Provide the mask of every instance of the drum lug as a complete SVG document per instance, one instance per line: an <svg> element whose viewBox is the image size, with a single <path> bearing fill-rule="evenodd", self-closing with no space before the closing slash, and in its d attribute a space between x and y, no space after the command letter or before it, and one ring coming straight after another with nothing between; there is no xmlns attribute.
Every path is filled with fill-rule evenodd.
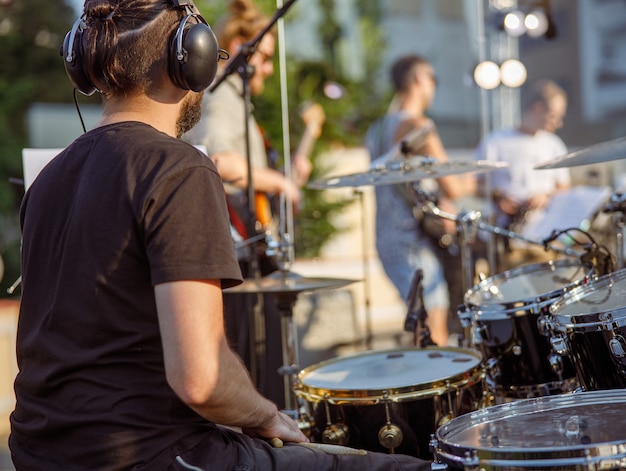
<svg viewBox="0 0 626 471"><path fill-rule="evenodd" d="M540 315L537 321L538 332L544 336L550 336L554 329L554 325L552 319L545 315Z"/></svg>
<svg viewBox="0 0 626 471"><path fill-rule="evenodd" d="M616 336L609 341L609 347L613 356L620 359L626 357L626 352L624 348L625 341L622 336Z"/></svg>
<svg viewBox="0 0 626 471"><path fill-rule="evenodd" d="M484 325L475 325L472 330L473 334L473 341L475 345L478 345L489 339L488 326Z"/></svg>
<svg viewBox="0 0 626 471"><path fill-rule="evenodd" d="M404 438L401 429L396 425L391 423L387 424L380 428L378 435L379 443L384 447L388 449L392 450L400 446Z"/></svg>
<svg viewBox="0 0 626 471"><path fill-rule="evenodd" d="M500 378L501 374L500 368L498 364L498 360L492 357L487 360L486 365L486 369L488 373L491 378L495 379Z"/></svg>
<svg viewBox="0 0 626 471"><path fill-rule="evenodd" d="M548 355L548 360L551 367L554 373L561 377L563 372L563 360L561 356L554 353L552 353Z"/></svg>
<svg viewBox="0 0 626 471"><path fill-rule="evenodd" d="M322 442L326 444L339 445L346 446L349 440L349 430L348 426L342 423L328 425L322 433Z"/></svg>
<svg viewBox="0 0 626 471"><path fill-rule="evenodd" d="M463 305L460 305L458 309L457 313L460 323L463 328L467 328L471 327L471 312L469 312L467 306Z"/></svg>
<svg viewBox="0 0 626 471"><path fill-rule="evenodd" d="M448 469L448 465L440 462L437 456L438 442L435 434L431 433L429 443L429 451L433 454L435 458L431 464L431 471L444 471Z"/></svg>
<svg viewBox="0 0 626 471"><path fill-rule="evenodd" d="M476 450L473 450L465 452L465 457L463 461L464 469L466 471L480 471L479 465L480 463L477 455Z"/></svg>
<svg viewBox="0 0 626 471"><path fill-rule="evenodd" d="M393 453L394 449L401 445L404 439L402 431L399 427L391 422L391 413L389 408L391 403L388 392L384 390L382 399L384 404L386 418L386 423L379 429L378 438L380 445L388 449Z"/></svg>
<svg viewBox="0 0 626 471"><path fill-rule="evenodd" d="M560 355L566 355L568 351L568 348L564 337L558 336L560 337L552 337L550 338L550 342L555 352Z"/></svg>

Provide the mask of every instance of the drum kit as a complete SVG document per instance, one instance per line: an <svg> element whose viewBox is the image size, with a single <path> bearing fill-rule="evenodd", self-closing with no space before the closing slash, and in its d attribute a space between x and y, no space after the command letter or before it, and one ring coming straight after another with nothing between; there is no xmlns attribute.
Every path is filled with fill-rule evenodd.
<svg viewBox="0 0 626 471"><path fill-rule="evenodd" d="M519 267L469 285L457 315L468 332L465 344L458 347L422 345L414 347L373 350L328 360L299 370L291 326L284 326L285 389L293 417L314 442L391 453L409 454L432 462L432 470L609 470L626 469L626 413L626 343L626 272L620 250L621 230L616 229L618 259L615 272L602 251L581 253L561 249L564 254L579 256ZM317 181L309 186L320 189L354 186L404 183L458 173L489 171L500 166L489 162L439 163L429 158L405 156L405 160L388 162L369 171ZM303 278L282 273L268 280L245 283L240 290L275 293L285 301L284 318L291 319L291 307L301 291L342 286L357 280ZM538 168L550 168L592 164L626 157L626 140L616 140L571 154ZM480 229L524 240L516 234L481 222L480 215L448 215L433 211L438 216L454 218L462 246L468 219ZM606 210L622 215L625 211L620 194L615 194ZM556 234L548 240L534 242L548 249Z"/></svg>

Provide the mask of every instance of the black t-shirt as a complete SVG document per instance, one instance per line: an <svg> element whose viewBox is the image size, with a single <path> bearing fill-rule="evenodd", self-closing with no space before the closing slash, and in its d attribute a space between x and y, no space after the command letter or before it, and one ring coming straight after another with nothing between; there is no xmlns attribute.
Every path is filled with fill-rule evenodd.
<svg viewBox="0 0 626 471"><path fill-rule="evenodd" d="M155 469L168 462L180 447L194 446L202 430L214 426L184 405L166 383L153 285L176 280L221 279L224 288L239 283L241 276L230 235L223 185L211 161L191 146L135 121L101 127L80 137L44 168L25 196L21 211L23 237L22 260L22 294L17 343L19 372L15 385L17 405L11 417L11 450L18 469L72 470Z"/></svg>

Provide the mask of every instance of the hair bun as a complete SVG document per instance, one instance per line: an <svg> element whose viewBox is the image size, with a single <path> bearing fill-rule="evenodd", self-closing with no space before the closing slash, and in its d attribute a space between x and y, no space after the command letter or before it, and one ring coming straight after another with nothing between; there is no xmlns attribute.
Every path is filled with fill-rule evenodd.
<svg viewBox="0 0 626 471"><path fill-rule="evenodd" d="M113 4L108 0L88 0L85 4L84 11L87 18L91 18L106 21L111 19L114 15L118 8L119 4Z"/></svg>

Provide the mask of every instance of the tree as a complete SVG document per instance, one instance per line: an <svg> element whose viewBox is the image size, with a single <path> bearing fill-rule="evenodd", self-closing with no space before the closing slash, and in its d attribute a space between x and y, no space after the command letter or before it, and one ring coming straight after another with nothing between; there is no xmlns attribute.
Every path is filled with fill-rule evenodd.
<svg viewBox="0 0 626 471"><path fill-rule="evenodd" d="M386 100L371 99L379 95L373 78L378 70L384 44L378 21L381 12L377 1L369 0L356 0L356 11L365 43L364 48L368 53L365 58L365 80L355 80L348 77L338 59L338 52L346 35L336 18L334 0L317 0L317 6L321 12L322 20L317 26L317 38L324 57L319 61L303 60L297 56L287 57L286 69L290 123L290 143L295 146L302 132L302 123L298 117L297 109L305 101L315 101L322 105L327 117L322 136L316 144L313 155L314 171L310 179L319 179L334 169L321 167L315 156L337 143L346 146L360 145L366 128L372 120L383 112L382 105ZM341 230L331 223L332 215L342 211L350 201L329 201L325 192L304 188L304 205L296 215L295 226L296 256L317 257L323 245ZM277 73L269 79L262 96L253 98L257 118L262 123L266 134L279 154L283 155L280 77ZM216 21L227 9L228 0L197 3L208 21ZM277 10L277 2L272 0L257 0L255 4L271 18ZM327 83L337 83L344 92L340 100L331 99L323 92ZM297 6L292 8L284 18L285 22L297 20Z"/></svg>
<svg viewBox="0 0 626 471"><path fill-rule="evenodd" d="M26 123L26 114L30 105L36 102L68 102L71 97L59 50L63 38L75 18L74 9L62 0L17 0L0 4L0 49L4 57L0 64L0 254L4 260L5 272L0 288L0 293L6 293L6 289L19 275L19 233L17 215L23 191L22 186L13 182L22 178L21 150L28 142Z"/></svg>

